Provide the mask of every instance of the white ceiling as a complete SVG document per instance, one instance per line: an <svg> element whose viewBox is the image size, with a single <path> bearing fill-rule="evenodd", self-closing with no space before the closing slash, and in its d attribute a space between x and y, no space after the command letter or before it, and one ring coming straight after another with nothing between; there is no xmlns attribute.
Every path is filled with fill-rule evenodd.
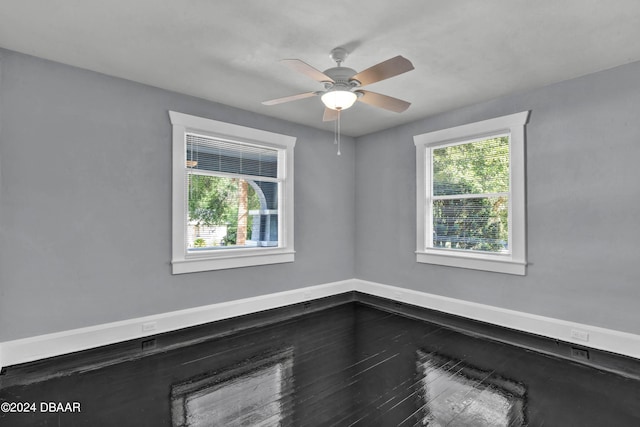
<svg viewBox="0 0 640 427"><path fill-rule="evenodd" d="M335 66L328 56L333 47L344 46L352 53L343 65L360 70L400 54L412 61L416 70L365 87L369 90L404 99L413 104L401 115L360 103L343 113L342 132L355 137L480 101L541 86L640 60L640 0L445 0L369 0L365 1L243 0L0 0L0 47L179 92L322 129L333 130L333 124L322 122L323 105L318 97L270 107L262 105L260 101L321 89L321 84L278 63L279 59L298 58L321 70Z"/></svg>

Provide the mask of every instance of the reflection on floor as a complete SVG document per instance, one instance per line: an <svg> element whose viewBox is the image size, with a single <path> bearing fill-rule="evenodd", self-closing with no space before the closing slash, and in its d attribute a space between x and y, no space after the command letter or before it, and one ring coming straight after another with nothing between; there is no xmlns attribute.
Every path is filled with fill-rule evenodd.
<svg viewBox="0 0 640 427"><path fill-rule="evenodd" d="M494 372L481 371L460 361L433 353L428 353L418 350L417 362L418 380L419 413L424 425L437 426L457 425L506 427L524 425L525 386L503 378Z"/></svg>
<svg viewBox="0 0 640 427"><path fill-rule="evenodd" d="M287 417L291 414L293 377L293 353L291 348L272 355L262 355L256 360L245 361L236 367L224 369L219 372L208 373L172 386L171 397L173 427L190 427L215 425L226 426L279 426L287 423Z"/></svg>
<svg viewBox="0 0 640 427"><path fill-rule="evenodd" d="M139 342L8 368L0 378L0 402L80 402L81 413L42 411L0 414L0 425L17 426L254 426L640 426L640 380L491 340L472 333L397 314L357 302L346 301L263 315L251 328L248 317L157 337L157 347L141 351Z"/></svg>

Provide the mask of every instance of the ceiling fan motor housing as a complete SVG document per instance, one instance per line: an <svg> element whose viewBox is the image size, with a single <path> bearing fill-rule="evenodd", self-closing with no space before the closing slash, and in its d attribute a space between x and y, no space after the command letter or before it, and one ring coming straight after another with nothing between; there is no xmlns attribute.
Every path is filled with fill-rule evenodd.
<svg viewBox="0 0 640 427"><path fill-rule="evenodd" d="M356 70L346 67L336 67L330 68L324 71L327 76L334 80L335 84L330 82L325 83L325 89L340 88L344 90L349 90L354 87L359 86L359 81L350 79L357 74Z"/></svg>

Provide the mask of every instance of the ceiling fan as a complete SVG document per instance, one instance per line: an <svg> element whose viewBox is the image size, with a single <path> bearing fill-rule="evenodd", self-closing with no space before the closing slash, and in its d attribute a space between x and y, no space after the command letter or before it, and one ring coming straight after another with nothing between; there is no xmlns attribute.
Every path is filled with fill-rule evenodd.
<svg viewBox="0 0 640 427"><path fill-rule="evenodd" d="M285 59L281 62L293 69L325 85L323 90L303 93L261 102L265 105L274 105L315 96L320 96L325 108L323 121L333 121L339 119L340 112L350 107L357 101L399 113L404 111L409 107L410 103L400 99L361 89L361 87L393 77L414 69L413 63L400 55L377 64L360 72L341 65L349 54L344 48L336 48L331 51L330 57L338 65L323 72L298 59Z"/></svg>

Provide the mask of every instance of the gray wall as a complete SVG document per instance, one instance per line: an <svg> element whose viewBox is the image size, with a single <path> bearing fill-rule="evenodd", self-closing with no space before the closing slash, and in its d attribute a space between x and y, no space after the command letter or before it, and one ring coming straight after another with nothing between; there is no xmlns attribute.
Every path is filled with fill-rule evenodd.
<svg viewBox="0 0 640 427"><path fill-rule="evenodd" d="M490 305L635 333L640 333L640 220L640 62L531 91L472 106L356 139L356 277L363 279ZM415 149L412 137L418 134L516 112L532 110L527 130L528 274L524 277L415 263Z"/></svg>
<svg viewBox="0 0 640 427"><path fill-rule="evenodd" d="M198 99L0 49L0 341L19 338L275 292L354 277L354 140L345 137L341 156L337 158L332 133L320 131ZM295 263L172 276L170 272L171 132L168 109L298 137L295 153Z"/></svg>
<svg viewBox="0 0 640 427"><path fill-rule="evenodd" d="M465 108L353 140L346 137L342 157L336 157L331 134L206 101L0 49L0 341L148 315L356 277L486 304L640 334L640 274L637 267L640 238L640 168L636 167L640 156L640 62L540 89ZM172 276L170 272L170 172L171 132L168 109L296 136L295 229L296 263ZM533 110L527 132L529 274L522 277L415 263L415 153L412 135L529 109Z"/></svg>

